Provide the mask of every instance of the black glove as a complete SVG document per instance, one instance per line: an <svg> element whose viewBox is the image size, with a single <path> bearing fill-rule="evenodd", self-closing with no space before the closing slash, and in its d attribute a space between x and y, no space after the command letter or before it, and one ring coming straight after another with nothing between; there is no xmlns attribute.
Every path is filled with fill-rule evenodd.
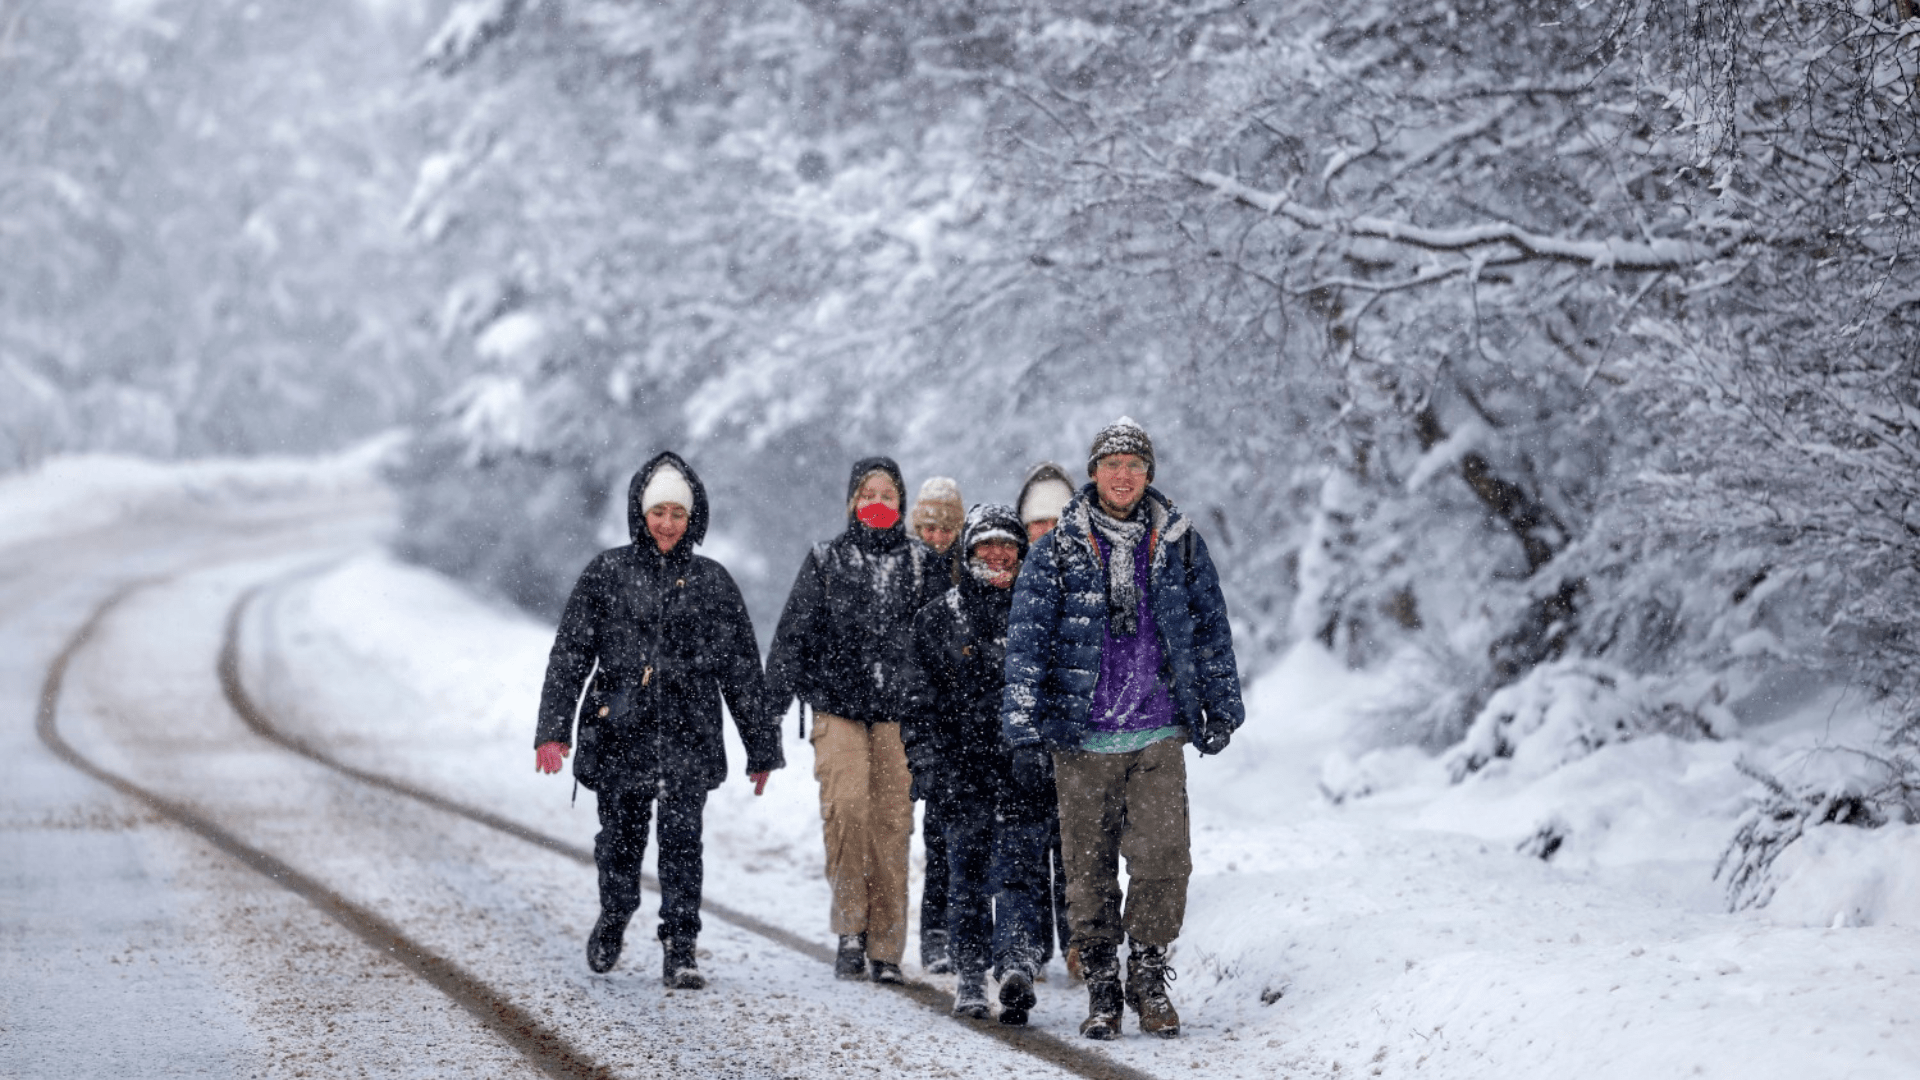
<svg viewBox="0 0 1920 1080"><path fill-rule="evenodd" d="M915 801L930 799L934 791L933 781L934 765L931 754L924 752L924 743L916 743L906 756L911 777L910 798Z"/></svg>
<svg viewBox="0 0 1920 1080"><path fill-rule="evenodd" d="M1231 738L1231 728L1224 719L1213 718L1203 713L1198 723L1192 742L1202 755L1211 755L1218 754L1226 748Z"/></svg>
<svg viewBox="0 0 1920 1080"><path fill-rule="evenodd" d="M1010 770L1014 784L1022 791L1032 795L1046 791L1052 780L1052 756L1043 746L1033 744L1013 748L1010 753Z"/></svg>

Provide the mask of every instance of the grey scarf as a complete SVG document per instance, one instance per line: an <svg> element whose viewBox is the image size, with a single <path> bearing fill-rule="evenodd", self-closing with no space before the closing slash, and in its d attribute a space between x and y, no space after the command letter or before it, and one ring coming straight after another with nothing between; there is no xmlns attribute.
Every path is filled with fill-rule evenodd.
<svg viewBox="0 0 1920 1080"><path fill-rule="evenodd" d="M1096 506L1089 506L1089 511L1092 524L1109 544L1108 573L1108 607L1110 628L1116 635L1129 636L1138 633L1138 609L1140 597L1135 570L1135 549L1148 532L1143 515L1136 510L1136 519L1123 521L1112 517Z"/></svg>

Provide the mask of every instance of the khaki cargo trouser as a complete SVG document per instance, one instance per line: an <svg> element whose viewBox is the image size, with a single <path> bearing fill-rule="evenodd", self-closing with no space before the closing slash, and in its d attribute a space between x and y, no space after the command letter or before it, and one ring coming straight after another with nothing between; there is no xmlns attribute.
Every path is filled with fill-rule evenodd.
<svg viewBox="0 0 1920 1080"><path fill-rule="evenodd" d="M865 724L827 713L815 713L811 741L815 755L814 775L819 782L828 880L832 892L831 928L836 935L866 933L869 958L899 964L904 954L907 924L909 850L913 819L910 775L897 723Z"/></svg>
<svg viewBox="0 0 1920 1080"><path fill-rule="evenodd" d="M1145 945L1163 946L1173 943L1182 927L1192 866L1183 738L1165 739L1135 752L1111 754L1061 750L1054 754L1063 859L1067 877L1067 900L1073 943L1083 949L1092 944L1118 946L1124 935ZM1123 918L1118 858L1126 857L1128 877Z"/></svg>

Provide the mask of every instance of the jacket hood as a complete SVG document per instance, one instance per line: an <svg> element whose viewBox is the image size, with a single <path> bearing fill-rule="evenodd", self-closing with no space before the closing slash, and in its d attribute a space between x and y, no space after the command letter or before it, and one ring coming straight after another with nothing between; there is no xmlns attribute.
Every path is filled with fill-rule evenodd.
<svg viewBox="0 0 1920 1080"><path fill-rule="evenodd" d="M709 507L704 486L699 477L681 457L670 451L661 451L635 473L629 484L628 515L631 541L637 546L647 546L653 544L645 523L641 502L647 484L655 472L664 465L670 465L684 476L693 494L694 505L688 508L689 518L686 533L677 549L686 550L703 542L708 527Z"/></svg>
<svg viewBox="0 0 1920 1080"><path fill-rule="evenodd" d="M860 526L851 505L862 481L872 472L881 471L890 477L901 497L901 517L888 531L906 535L906 497L903 475L895 460L885 456L875 456L860 459L854 463L850 473L846 494L847 507L846 516L849 527Z"/></svg>
<svg viewBox="0 0 1920 1080"><path fill-rule="evenodd" d="M1006 539L1016 544L1023 561L1029 548L1026 532L1013 508L1004 504L986 503L974 505L967 513L961 540L962 557L970 556L975 545L987 539Z"/></svg>
<svg viewBox="0 0 1920 1080"><path fill-rule="evenodd" d="M1024 514L1030 495L1035 487L1043 482L1056 481L1064 485L1069 494L1077 491L1079 485L1067 474L1063 467L1053 462L1048 461L1035 464L1028 472L1013 505L1017 515Z"/></svg>

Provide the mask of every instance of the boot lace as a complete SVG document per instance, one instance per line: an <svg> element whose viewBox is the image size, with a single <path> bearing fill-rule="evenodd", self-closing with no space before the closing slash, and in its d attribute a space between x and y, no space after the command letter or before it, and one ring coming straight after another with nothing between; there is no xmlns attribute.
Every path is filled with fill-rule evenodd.
<svg viewBox="0 0 1920 1080"><path fill-rule="evenodd" d="M1149 976L1151 981L1145 995L1162 999L1169 998L1168 989L1177 979L1177 972L1167 961L1167 955L1163 952L1147 953L1142 957L1140 965L1143 974Z"/></svg>

